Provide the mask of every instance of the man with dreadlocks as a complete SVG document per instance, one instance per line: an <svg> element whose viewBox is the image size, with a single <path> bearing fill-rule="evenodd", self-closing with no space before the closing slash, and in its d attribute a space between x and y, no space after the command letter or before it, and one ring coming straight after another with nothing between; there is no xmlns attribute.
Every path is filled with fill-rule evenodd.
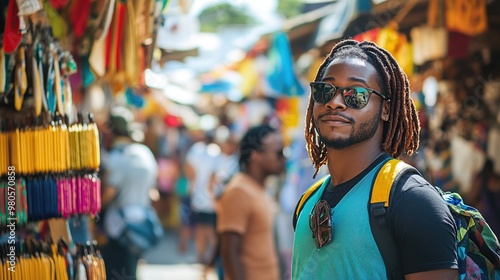
<svg viewBox="0 0 500 280"><path fill-rule="evenodd" d="M291 279L458 279L456 247L456 226L445 202L427 181L418 174L405 173L398 182L391 197L391 205L386 217L392 241L395 245L399 262L398 270L388 271L381 253L386 248L375 241L370 223L368 205L372 184L380 167L392 158L396 158L404 152L410 155L418 148L420 127L415 108L410 96L410 86L407 76L389 53L373 43L344 40L337 44L321 65L311 86L311 93L307 110L305 134L309 154L317 173L321 165L327 165L329 174L319 186L302 205L298 204L294 219L295 235Z"/></svg>

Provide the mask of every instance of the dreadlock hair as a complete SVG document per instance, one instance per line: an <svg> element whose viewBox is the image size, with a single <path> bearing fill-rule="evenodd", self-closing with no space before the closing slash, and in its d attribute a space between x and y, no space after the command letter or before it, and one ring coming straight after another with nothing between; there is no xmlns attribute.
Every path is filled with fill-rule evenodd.
<svg viewBox="0 0 500 280"><path fill-rule="evenodd" d="M326 69L334 59L351 57L363 60L374 66L378 73L378 81L383 91L390 101L390 122L384 123L384 129L382 146L382 150L387 153L396 158L404 151L410 156L418 147L419 143L420 125L415 106L410 97L410 85L408 77L390 53L371 42L366 41L360 42L348 39L340 42L335 45L320 66L316 75L315 81L319 81L324 77ZM305 125L305 130L306 146L311 160L316 170L314 177L318 174L319 168L327 162L327 152L326 145L321 142L314 123L313 116L313 111L314 101L310 95L306 116Z"/></svg>
<svg viewBox="0 0 500 280"><path fill-rule="evenodd" d="M274 128L266 124L261 125L257 126L251 128L245 133L240 142L240 146L239 151L240 152L239 165L243 172L247 165L250 161L250 157L253 151L262 151L264 147L263 146L263 139L270 134L271 134L277 131Z"/></svg>

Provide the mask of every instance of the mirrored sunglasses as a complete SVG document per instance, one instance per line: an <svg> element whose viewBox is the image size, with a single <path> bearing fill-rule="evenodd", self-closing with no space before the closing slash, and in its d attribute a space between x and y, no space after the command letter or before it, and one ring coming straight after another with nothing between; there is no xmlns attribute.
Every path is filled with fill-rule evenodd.
<svg viewBox="0 0 500 280"><path fill-rule="evenodd" d="M388 97L374 90L369 88L359 87L349 87L343 88L335 86L329 83L321 82L310 82L311 89L311 93L313 100L317 103L321 104L325 104L332 100L339 90L346 106L352 109L361 109L365 107L368 103L370 97L372 93L376 94L384 100L388 100Z"/></svg>
<svg viewBox="0 0 500 280"><path fill-rule="evenodd" d="M314 207L310 215L309 222L310 227L312 231L312 237L315 239L318 250L319 249L331 242L332 236L331 218L330 207L326 200L319 200Z"/></svg>

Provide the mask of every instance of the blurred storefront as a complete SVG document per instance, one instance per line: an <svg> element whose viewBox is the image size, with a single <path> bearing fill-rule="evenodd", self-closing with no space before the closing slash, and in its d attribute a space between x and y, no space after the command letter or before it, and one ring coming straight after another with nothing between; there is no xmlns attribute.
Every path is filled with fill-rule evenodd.
<svg viewBox="0 0 500 280"><path fill-rule="evenodd" d="M12 261L2 268L2 273L15 270L18 275L29 275L36 266L37 274L25 278L51 279L55 271L62 280L77 277L105 279L104 264L89 229L89 219L99 219L101 200L99 169L101 161L102 136L100 132L107 109L118 94L128 88L144 88L143 70L149 68L160 14L167 1L2 1L2 47L0 54L0 238L3 248L11 248L11 257L2 254L2 261ZM81 259L88 259L91 263L82 264ZM79 270L79 266L85 266L88 270Z"/></svg>

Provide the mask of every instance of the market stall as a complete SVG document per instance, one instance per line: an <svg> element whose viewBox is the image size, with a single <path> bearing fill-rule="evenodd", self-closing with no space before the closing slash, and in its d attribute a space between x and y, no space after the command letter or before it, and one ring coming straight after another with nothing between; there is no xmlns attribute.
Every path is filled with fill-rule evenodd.
<svg viewBox="0 0 500 280"><path fill-rule="evenodd" d="M2 46L0 53L0 243L3 254L0 274L7 275L14 270L23 279L105 279L104 262L89 232L87 219L98 219L101 208L101 184L99 175L101 148L101 137L96 119L85 106L87 89L96 83L110 85L111 95L116 96L127 89L143 85L142 71L149 67L155 39L154 31L160 22L160 13L168 1L7 1L2 8Z"/></svg>

